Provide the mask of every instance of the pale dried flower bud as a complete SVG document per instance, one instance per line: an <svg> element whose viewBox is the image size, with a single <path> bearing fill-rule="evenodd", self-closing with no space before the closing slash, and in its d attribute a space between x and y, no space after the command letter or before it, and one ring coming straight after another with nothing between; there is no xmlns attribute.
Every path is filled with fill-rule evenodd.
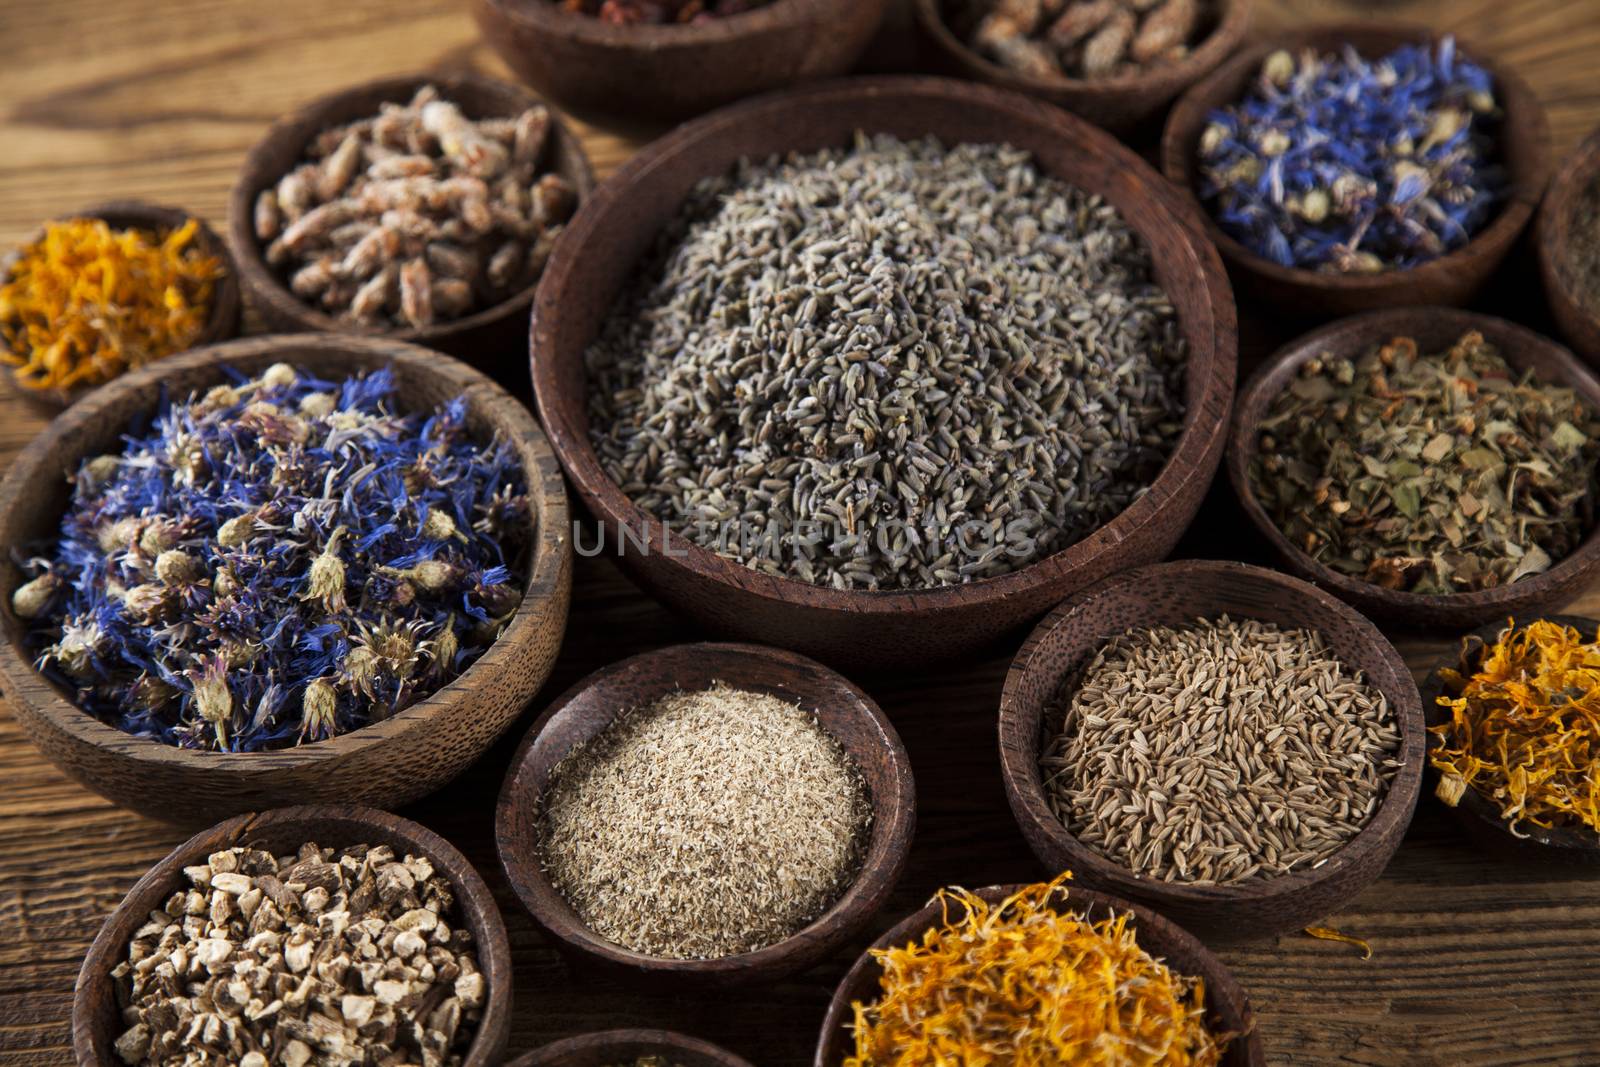
<svg viewBox="0 0 1600 1067"><path fill-rule="evenodd" d="M334 730L337 707L337 691L327 680L319 678L312 681L307 685L302 697L302 736L318 740L331 736Z"/></svg>
<svg viewBox="0 0 1600 1067"><path fill-rule="evenodd" d="M344 601L345 579L345 567L337 552L337 545L346 529L342 526L336 529L321 552L313 562L310 568L306 593L302 595L302 600L322 600L327 611L334 612L340 610Z"/></svg>
<svg viewBox="0 0 1600 1067"><path fill-rule="evenodd" d="M168 549L159 554L155 563L156 576L160 581L169 586L183 584L193 581L200 573L199 563L194 557L179 549Z"/></svg>
<svg viewBox="0 0 1600 1067"><path fill-rule="evenodd" d="M442 508L434 507L429 510L427 517L421 526L421 533L424 538L435 540L444 540L460 536L459 530L452 516Z"/></svg>
<svg viewBox="0 0 1600 1067"><path fill-rule="evenodd" d="M281 389L293 386L299 377L293 367L286 363L280 362L269 366L259 379L262 386L268 389Z"/></svg>
<svg viewBox="0 0 1600 1067"><path fill-rule="evenodd" d="M122 461L121 456L102 454L86 462L82 468L81 475L86 485L92 488L100 486L114 477Z"/></svg>
<svg viewBox="0 0 1600 1067"><path fill-rule="evenodd" d="M299 409L302 414L314 418L326 418L336 409L337 399L334 394L326 392L313 392L304 396L299 403Z"/></svg>
<svg viewBox="0 0 1600 1067"><path fill-rule="evenodd" d="M256 523L256 516L254 512L246 512L224 522L217 530L216 541L224 547L237 547L246 543L254 531Z"/></svg>
<svg viewBox="0 0 1600 1067"><path fill-rule="evenodd" d="M12 609L18 617L24 619L39 618L49 607L51 602L65 583L58 576L48 572L18 587L12 595Z"/></svg>

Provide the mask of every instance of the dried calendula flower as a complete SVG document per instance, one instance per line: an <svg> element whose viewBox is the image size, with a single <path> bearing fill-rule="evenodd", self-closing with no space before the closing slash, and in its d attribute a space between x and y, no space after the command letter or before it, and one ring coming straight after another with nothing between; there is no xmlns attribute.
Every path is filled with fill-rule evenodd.
<svg viewBox="0 0 1600 1067"><path fill-rule="evenodd" d="M1492 645L1469 639L1463 646L1459 670L1441 670L1446 692L1438 704L1451 711L1451 721L1430 730L1439 740L1429 760L1441 776L1437 794L1454 807L1470 788L1501 812L1512 833L1524 837L1523 826L1600 832L1600 635L1587 641L1576 628L1541 619L1519 628L1511 620Z"/></svg>
<svg viewBox="0 0 1600 1067"><path fill-rule="evenodd" d="M1176 973L1141 947L1127 913L1093 921L1072 912L1063 874L1050 883L1031 885L996 905L960 888L944 890L934 899L944 906L944 919L909 945L871 950L882 969L879 999L869 1004L855 1002L854 1054L845 1058L844 1067L927 1067L931 1064L1005 1064L1017 1067L1215 1067L1234 1035L1215 1035L1207 1028L1204 981Z"/></svg>
<svg viewBox="0 0 1600 1067"><path fill-rule="evenodd" d="M20 249L0 285L0 360L16 368L17 383L29 390L68 390L100 384L145 363L189 347L203 331L210 316L215 283L224 273L220 257L205 254L198 246L199 223L194 218L164 234L140 229L114 229L103 220L79 218L48 223L40 237Z"/></svg>

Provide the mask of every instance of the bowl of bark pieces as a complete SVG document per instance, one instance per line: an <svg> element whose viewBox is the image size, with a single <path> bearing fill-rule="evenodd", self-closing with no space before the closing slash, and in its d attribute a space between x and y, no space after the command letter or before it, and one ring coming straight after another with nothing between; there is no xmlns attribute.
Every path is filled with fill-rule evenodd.
<svg viewBox="0 0 1600 1067"><path fill-rule="evenodd" d="M1139 130L1188 87L1222 63L1238 46L1250 26L1250 0L1023 0L913 0L921 39L937 58L939 71L1022 92L1060 107L1117 133Z"/></svg>
<svg viewBox="0 0 1600 1067"><path fill-rule="evenodd" d="M69 217L102 220L114 231L135 230L161 237L185 225L192 219L197 223L193 246L200 254L218 260L220 273L213 283L206 319L197 334L180 352L231 339L238 333L241 314L241 293L239 273L227 245L204 220L179 208L156 205L134 200L121 200L97 204ZM6 369L15 382L17 393L53 415L68 406L95 386L42 389L28 387L18 380L18 367L8 365ZM21 249L0 261L0 285L6 281L12 270L11 260Z"/></svg>
<svg viewBox="0 0 1600 1067"><path fill-rule="evenodd" d="M847 73L871 41L890 6L889 0L775 0L769 3L728 2L700 4L700 17L687 22L629 21L598 17L554 0L472 0L482 38L528 86L589 122L635 131L657 128L748 96ZM660 5L679 10L692 6L680 2ZM738 10L714 16L718 6Z"/></svg>
<svg viewBox="0 0 1600 1067"><path fill-rule="evenodd" d="M1520 821L1514 828L1495 801L1468 783L1454 804L1444 804L1474 843L1508 861L1554 862L1566 866L1592 869L1600 865L1600 833L1585 826L1546 827ZM1430 730L1428 741L1430 753L1445 743L1445 738L1434 731L1449 727L1453 720L1451 709L1440 705L1440 699L1460 697L1458 684L1441 673L1448 669L1465 678L1477 670L1485 651L1500 640L1507 627L1504 620L1475 629L1460 640L1457 656L1431 670L1420 686L1424 715ZM1600 631L1600 620L1583 616L1558 614L1541 617L1516 617L1518 627L1536 620L1574 628L1591 641ZM1428 775L1437 796L1442 775L1430 762Z"/></svg>
<svg viewBox="0 0 1600 1067"><path fill-rule="evenodd" d="M1546 296L1561 333L1574 350L1592 366L1600 367L1600 253L1596 252L1600 231L1600 129L1581 142L1557 173L1541 205L1538 222L1538 257ZM1579 246L1588 248L1586 261L1580 257Z"/></svg>
<svg viewBox="0 0 1600 1067"><path fill-rule="evenodd" d="M1225 964L1195 936L1152 909L1106 893L1069 883L1053 901L1058 913L1065 910L1093 922L1128 913L1140 947L1179 974L1203 980L1207 1007L1206 1024L1213 1034L1236 1034L1223 1054L1218 1067L1262 1067L1267 1062L1249 998ZM851 1027L855 1020L854 1004L870 1004L879 998L883 969L870 950L860 956L834 992L825 1017L813 1063L815 1067L840 1067L855 1048ZM961 918L958 907L937 899L891 928L870 947L878 951L919 942L925 932ZM1017 884L975 889L975 895L990 905L998 905L1025 887Z"/></svg>
<svg viewBox="0 0 1600 1067"><path fill-rule="evenodd" d="M1409 826L1420 794L1426 738L1416 685L1399 654L1376 627L1338 599L1294 577L1245 564L1213 561L1179 561L1126 571L1066 601L1033 630L1008 671L1001 702L999 736L1003 778L1010 806L1032 850L1048 871L1071 870L1081 883L1141 902L1206 937L1239 941L1299 929L1339 909L1381 874ZM1065 802L1047 783L1043 759L1089 664L1113 641L1134 628L1185 627L1224 616L1236 623L1251 621L1314 631L1348 674L1356 674L1385 700L1399 742L1384 760L1392 775L1370 791L1372 810L1359 830L1313 863L1302 857L1284 870L1259 872L1266 860L1295 848L1296 841L1274 833L1258 839L1195 812L1207 810L1179 802L1171 779L1162 779L1166 791L1130 790L1128 803L1152 803L1176 824L1182 811L1187 842L1162 861L1170 872L1187 849L1191 878L1166 878L1105 854L1057 814ZM1296 784L1374 769L1383 747L1367 741L1355 718L1346 718L1330 736L1341 736L1336 754L1351 770L1303 768L1262 772ZM1211 753L1162 772L1179 775L1222 773ZM1337 816L1338 800L1318 796L1303 813L1324 823ZM1286 801L1260 801L1280 812L1275 819L1288 819ZM1240 871L1232 853L1237 846L1253 866ZM1187 747L1163 748L1164 758L1184 758ZM1075 769L1064 765L1049 768L1052 781ZM1193 702L1192 696L1171 701L1178 710ZM1213 865L1219 874L1202 878Z"/></svg>
<svg viewBox="0 0 1600 1067"><path fill-rule="evenodd" d="M558 1041L512 1060L507 1067L615 1067L640 1063L659 1063L666 1067L751 1067L748 1061L706 1041L672 1031L639 1029L623 1029L582 1035Z"/></svg>
<svg viewBox="0 0 1600 1067"><path fill-rule="evenodd" d="M314 100L275 123L248 154L230 195L228 237L249 300L271 330L337 332L379 336L445 351L481 369L518 394L525 392L524 359L526 321L538 281L568 218L595 183L582 145L555 113L524 89L474 73L408 75L361 84Z"/></svg>
<svg viewBox="0 0 1600 1067"><path fill-rule="evenodd" d="M0 559L0 687L28 739L64 772L123 807L166 821L202 825L227 815L290 804L348 802L395 808L441 787L472 763L526 708L551 671L565 629L573 568L564 481L543 434L525 407L479 372L437 352L387 340L330 334L254 336L160 360L98 389L63 413L16 458L0 483L0 539L11 547L55 545L83 462L121 449L124 433L176 402L284 363L332 382L384 368L394 375L398 410L426 411L465 396L467 428L476 440L509 442L528 488L528 527L518 527L515 565L526 577L517 602L505 605L505 626L480 656L446 684L382 719L324 739L259 751L211 751L129 733L79 707L72 679L38 670L38 612L18 605L15 595L25 579L20 556ZM252 722L256 711L230 696L226 735L235 736Z"/></svg>
<svg viewBox="0 0 1600 1067"><path fill-rule="evenodd" d="M494 1067L501 1063L510 1025L513 975L507 934L490 890L464 856L443 838L415 822L372 808L342 805L290 807L235 816L181 843L139 880L102 926L81 967L72 1004L73 1043L78 1063L98 1067L181 1057L193 1039L220 1060L246 1067L312 1062L312 1049L349 1049L356 1061L381 1046L411 1062L441 1062L450 1053L465 1067ZM339 959L311 964L318 923L345 922L353 952L365 944L373 955L350 960L337 986L324 977ZM203 1016L224 1001L237 1005L234 1017L209 1029ZM276 1010L276 1025L247 1025L240 1016L253 1011ZM303 990L297 1003L277 989ZM390 950L410 938L411 954ZM369 959L391 953L381 969ZM297 967L293 959L298 948L308 959Z"/></svg>
<svg viewBox="0 0 1600 1067"><path fill-rule="evenodd" d="M502 865L514 892L558 949L576 968L606 974L641 986L718 988L768 981L804 970L828 957L868 923L895 887L907 859L916 819L915 791L909 759L893 726L866 693L827 667L790 652L747 644L701 643L668 647L637 655L592 673L556 699L536 721L515 753L496 808L496 836ZM676 693L708 690L719 682L737 690L772 695L805 711L840 747L861 777L870 811L855 872L840 896L805 926L768 946L721 957L685 958L649 954L624 947L591 929L560 889L547 864L544 817L551 786L563 761L628 713Z"/></svg>

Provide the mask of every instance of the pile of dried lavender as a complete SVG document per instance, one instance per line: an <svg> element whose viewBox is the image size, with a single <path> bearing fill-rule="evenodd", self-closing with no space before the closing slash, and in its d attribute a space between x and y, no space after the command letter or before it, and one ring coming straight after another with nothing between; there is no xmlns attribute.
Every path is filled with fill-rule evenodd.
<svg viewBox="0 0 1600 1067"><path fill-rule="evenodd" d="M931 138L909 143L882 134L841 149L752 163L698 186L611 314L587 355L593 443L609 474L635 502L693 540L755 569L839 588L923 588L1000 575L1063 548L1098 528L1143 494L1166 460L1183 422L1184 346L1174 308L1153 278L1149 251L1111 205L1038 170L1027 152L995 144L943 147Z"/></svg>
<svg viewBox="0 0 1600 1067"><path fill-rule="evenodd" d="M872 810L859 769L808 712L773 696L717 685L706 691L677 693L644 708L627 710L606 730L567 756L555 770L537 818L542 864L581 920L596 934L634 951L669 958L710 959L753 951L783 940L821 915L846 891L864 856Z"/></svg>
<svg viewBox="0 0 1600 1067"><path fill-rule="evenodd" d="M457 924L453 887L425 858L409 856L397 861L389 846L354 845L337 851L306 844L296 855L279 857L255 848L237 847L212 854L204 865L185 868L192 888L176 892L133 934L125 959L112 972L125 1029L115 1041L116 1054L127 1064L154 1067L448 1067L462 1063L489 993L467 929Z"/></svg>
<svg viewBox="0 0 1600 1067"><path fill-rule="evenodd" d="M328 129L310 141L305 160L257 198L254 227L269 265L282 273L294 294L343 320L374 328L421 328L455 319L501 302L537 281L564 226L576 206L576 191L561 175L541 171L551 124L550 112L539 105L514 118L469 119L433 86L426 86L406 105L385 102L379 115Z"/></svg>
<svg viewBox="0 0 1600 1067"><path fill-rule="evenodd" d="M124 454L98 456L83 463L52 555L27 561L30 579L12 597L43 671L89 713L127 732L184 747L248 752L319 740L388 717L452 680L487 648L519 604L534 520L514 450L506 441L476 442L468 430L465 396L425 415L397 412L395 376L386 369L341 382L324 381L279 363L255 379L235 381L166 408L150 431L128 437Z"/></svg>
<svg viewBox="0 0 1600 1067"><path fill-rule="evenodd" d="M1400 727L1384 696L1331 654L1319 633L1224 616L1182 628L1133 629L1110 641L1081 673L1068 680L1047 718L1041 770L1052 811L1083 843L1142 877L1194 884L1221 884L1319 866L1368 824L1399 768Z"/></svg>
<svg viewBox="0 0 1600 1067"><path fill-rule="evenodd" d="M981 55L1014 72L1035 77L1094 79L1137 74L1149 68L1179 62L1210 30L1209 6L1202 0L947 0L945 14L950 23Z"/></svg>

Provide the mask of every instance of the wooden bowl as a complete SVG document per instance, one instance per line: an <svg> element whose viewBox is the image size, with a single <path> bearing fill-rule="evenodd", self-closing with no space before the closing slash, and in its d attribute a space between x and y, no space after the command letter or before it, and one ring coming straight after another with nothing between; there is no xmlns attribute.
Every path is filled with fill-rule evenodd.
<svg viewBox="0 0 1600 1067"><path fill-rule="evenodd" d="M391 341L330 335L258 336L175 356L126 375L74 405L21 452L0 483L0 543L21 547L55 539L70 497L70 479L83 459L118 447L128 425L162 407L163 397L180 398L225 380L224 366L252 374L283 360L330 378L391 366L405 403L427 408L463 394L472 399L468 422L475 434L499 432L517 450L539 523L525 596L506 630L476 662L451 683L390 718L328 740L270 752L222 753L184 749L125 733L80 709L35 670L10 600L22 574L9 553L0 562L0 681L9 707L32 742L64 771L114 802L158 819L194 825L236 813L295 803L352 802L397 807L435 790L464 770L522 712L547 678L560 645L569 603L572 564L568 513L561 475L544 437L525 408L483 376L446 356Z"/></svg>
<svg viewBox="0 0 1600 1067"><path fill-rule="evenodd" d="M1578 146L1553 179L1540 210L1537 228L1538 256L1547 299L1561 333L1578 354L1592 366L1600 366L1600 300L1585 300L1574 261L1577 223L1576 211L1588 191L1600 178L1600 129Z"/></svg>
<svg viewBox="0 0 1600 1067"><path fill-rule="evenodd" d="M476 1035L464 1059L462 1067L494 1067L501 1062L510 1027L513 974L507 933L490 891L466 858L446 840L415 822L376 809L346 804L323 806L297 806L235 816L195 835L168 854L137 882L100 929L81 967L72 1004L72 1033L77 1062L84 1067L123 1067L112 1043L122 1030L115 986L109 972L122 960L132 935L173 892L188 887L182 868L203 863L210 854L230 847L254 845L282 854L295 852L305 842L337 848L355 844L390 845L400 859L409 854L427 858L455 887L459 917L472 933L478 961L488 985L487 998Z"/></svg>
<svg viewBox="0 0 1600 1067"><path fill-rule="evenodd" d="M735 106L697 121L654 143L630 161L582 208L550 265L535 306L532 345L534 387L541 421L582 500L611 536L626 529L619 562L645 590L714 631L790 648L843 665L938 664L995 644L1001 636L1037 618L1063 597L1119 569L1162 559L1172 548L1200 506L1220 458L1236 363L1236 326L1231 294L1215 252L1203 238L1196 210L1137 157L1093 126L1038 101L976 84L915 76L844 80ZM915 591L842 591L760 573L677 536L628 498L605 472L590 442L583 356L636 263L697 180L726 172L738 159L848 144L858 129L909 138L935 134L948 143L1004 141L1035 153L1043 169L1106 197L1151 247L1157 280L1173 300L1189 350L1185 427L1168 462L1145 495L1089 537L1015 572L960 585Z"/></svg>
<svg viewBox="0 0 1600 1067"><path fill-rule="evenodd" d="M589 122L638 130L677 121L747 96L846 73L873 39L889 5L889 0L784 0L744 13L699 24L621 26L562 10L549 0L473 0L472 7L483 39L527 85Z"/></svg>
<svg viewBox="0 0 1600 1067"><path fill-rule="evenodd" d="M1210 31L1185 59L1142 72L1098 79L1036 77L1012 71L981 55L953 32L944 15L949 0L914 0L915 15L921 38L936 58L940 71L1025 93L1060 107L1119 134L1135 129L1162 109L1189 86L1222 63L1241 43L1251 21L1249 0L1216 0Z"/></svg>
<svg viewBox="0 0 1600 1067"><path fill-rule="evenodd" d="M1266 1062L1250 1001L1227 967L1192 934L1156 912L1118 897L1070 884L1065 905L1095 921L1116 914L1131 913L1140 946L1179 973L1204 979L1209 1025L1215 1033L1239 1033L1221 1060L1222 1067L1262 1067ZM879 997L882 968L869 952L862 955L840 983L830 1003L820 1036L813 1067L839 1067L854 1048L850 1027L854 1020L853 1002L870 1003ZM945 915L945 906L936 899L886 932L872 947L881 950L918 941L924 932L940 924ZM1024 888L1018 884L976 889L976 895L994 905ZM951 919L958 919L961 913L952 908Z"/></svg>
<svg viewBox="0 0 1600 1067"><path fill-rule="evenodd" d="M1302 364L1317 356L1354 357L1371 345L1399 336L1413 336L1424 353L1443 351L1468 330L1476 330L1497 347L1512 368L1535 370L1543 380L1570 386L1590 405L1600 410L1600 379L1563 347L1523 327L1491 316L1450 308L1435 307L1382 311L1343 319L1302 336L1269 357L1242 388L1231 431L1227 471L1243 510L1270 543L1275 555L1293 572L1330 590L1369 615L1422 628L1462 629L1514 615L1530 614L1564 605L1586 590L1600 560L1600 536L1592 529L1576 549L1545 572L1490 590L1439 595L1390 590L1337 571L1313 559L1288 540L1265 511L1250 486L1249 471L1257 450L1258 428L1278 394L1292 382Z"/></svg>
<svg viewBox="0 0 1600 1067"><path fill-rule="evenodd" d="M309 141L327 128L376 114L382 102L408 102L420 87L431 84L472 118L516 116L541 101L520 87L472 73L421 73L369 82L321 97L274 123L249 152L229 196L229 242L243 278L247 296L270 330L289 332L323 332L374 336L421 345L451 354L480 369L518 394L526 392L523 364L526 325L537 282L531 283L512 297L464 317L426 327L375 329L340 320L293 295L283 277L267 263L253 228L256 197L301 161ZM553 110L545 163L573 185L582 201L596 184L581 143Z"/></svg>
<svg viewBox="0 0 1600 1067"><path fill-rule="evenodd" d="M539 718L518 748L496 806L496 836L501 861L514 892L559 950L575 963L631 979L679 989L685 982L708 986L746 985L798 972L829 956L869 922L892 890L904 868L915 826L915 793L909 759L893 726L865 692L821 665L793 653L751 645L704 643L669 647L637 655L591 673L559 697ZM582 922L545 873L536 841L536 813L554 769L576 746L601 733L624 710L645 705L679 690L704 690L718 680L740 689L768 693L806 708L857 764L869 789L873 818L863 867L842 897L824 914L782 942L751 952L709 960L664 958L631 951L592 933Z"/></svg>
<svg viewBox="0 0 1600 1067"><path fill-rule="evenodd" d="M1457 52L1470 57L1493 76L1497 101L1504 113L1499 142L1510 185L1500 211L1463 247L1415 267L1372 274L1338 274L1281 266L1251 251L1223 231L1206 208L1201 206L1207 234L1221 252L1237 284L1262 304L1305 316L1331 317L1384 308L1432 304L1463 305L1482 287L1529 221L1543 193L1549 173L1549 136L1546 115L1535 93L1518 74L1464 42ZM1315 27L1286 34L1241 52L1186 92L1175 104L1165 126L1161 147L1163 173L1198 202L1196 162L1199 140L1211 112L1238 101L1254 80L1264 58L1276 50L1312 48L1330 52L1350 43L1364 56L1377 57L1408 43L1435 43L1445 35L1422 27L1362 24Z"/></svg>
<svg viewBox="0 0 1600 1067"><path fill-rule="evenodd" d="M664 1056L673 1067L752 1067L747 1061L708 1042L675 1032L662 1030L632 1029L592 1033L555 1042L536 1051L525 1054L510 1063L509 1067L613 1067L618 1064L631 1064L638 1058L651 1055Z"/></svg>
<svg viewBox="0 0 1600 1067"><path fill-rule="evenodd" d="M1309 584L1277 572L1233 562L1183 561L1127 571L1071 598L1038 625L1013 660L1003 690L999 726L1002 773L1010 805L1032 849L1049 871L1072 870L1080 882L1134 899L1207 936L1229 939L1253 938L1298 929L1334 911L1379 876L1400 843L1413 816L1422 780L1425 734L1417 688L1401 657L1378 629L1349 606ZM1190 625L1197 617L1213 618L1224 613L1235 619L1258 619L1287 627L1315 629L1346 667L1362 672L1367 682L1387 696L1401 731L1400 768L1369 824L1318 868L1226 885L1194 885L1145 879L1079 841L1048 808L1039 768L1045 716L1057 693L1110 639L1133 627Z"/></svg>
<svg viewBox="0 0 1600 1067"><path fill-rule="evenodd" d="M119 200L102 203L60 218L89 218L102 220L114 229L138 228L161 233L181 227L192 217L199 222L194 247L220 260L222 275L214 284L209 318L188 350L230 339L238 333L241 309L239 272L227 246L204 220L178 208L154 205L135 200ZM15 368L6 365L6 373L12 377L15 394L38 403L49 414L53 415L96 387L90 386L64 391L27 389L15 383ZM10 274L11 259L9 255L0 268L6 276ZM42 227L27 243L43 235Z"/></svg>
<svg viewBox="0 0 1600 1067"><path fill-rule="evenodd" d="M1600 833L1575 829L1547 829L1529 825L1520 829L1521 836L1512 833L1497 806L1469 786L1455 807L1444 805L1477 845L1503 859L1542 862L1554 861L1576 867L1600 866ZM1475 664L1485 647L1494 643L1507 624L1504 619L1473 631L1462 639L1462 656L1445 661L1429 673L1420 686L1424 716L1429 729L1450 724L1451 714L1437 703L1441 696L1454 696L1439 673L1442 668L1458 669L1466 656ZM1574 627L1591 639L1600 629L1600 619L1571 615L1551 615L1542 617L1554 623ZM1443 744L1441 739L1430 732L1428 742L1430 754ZM1429 763L1428 773L1429 786L1436 786L1441 776ZM1537 620L1532 616L1515 619L1518 626Z"/></svg>

